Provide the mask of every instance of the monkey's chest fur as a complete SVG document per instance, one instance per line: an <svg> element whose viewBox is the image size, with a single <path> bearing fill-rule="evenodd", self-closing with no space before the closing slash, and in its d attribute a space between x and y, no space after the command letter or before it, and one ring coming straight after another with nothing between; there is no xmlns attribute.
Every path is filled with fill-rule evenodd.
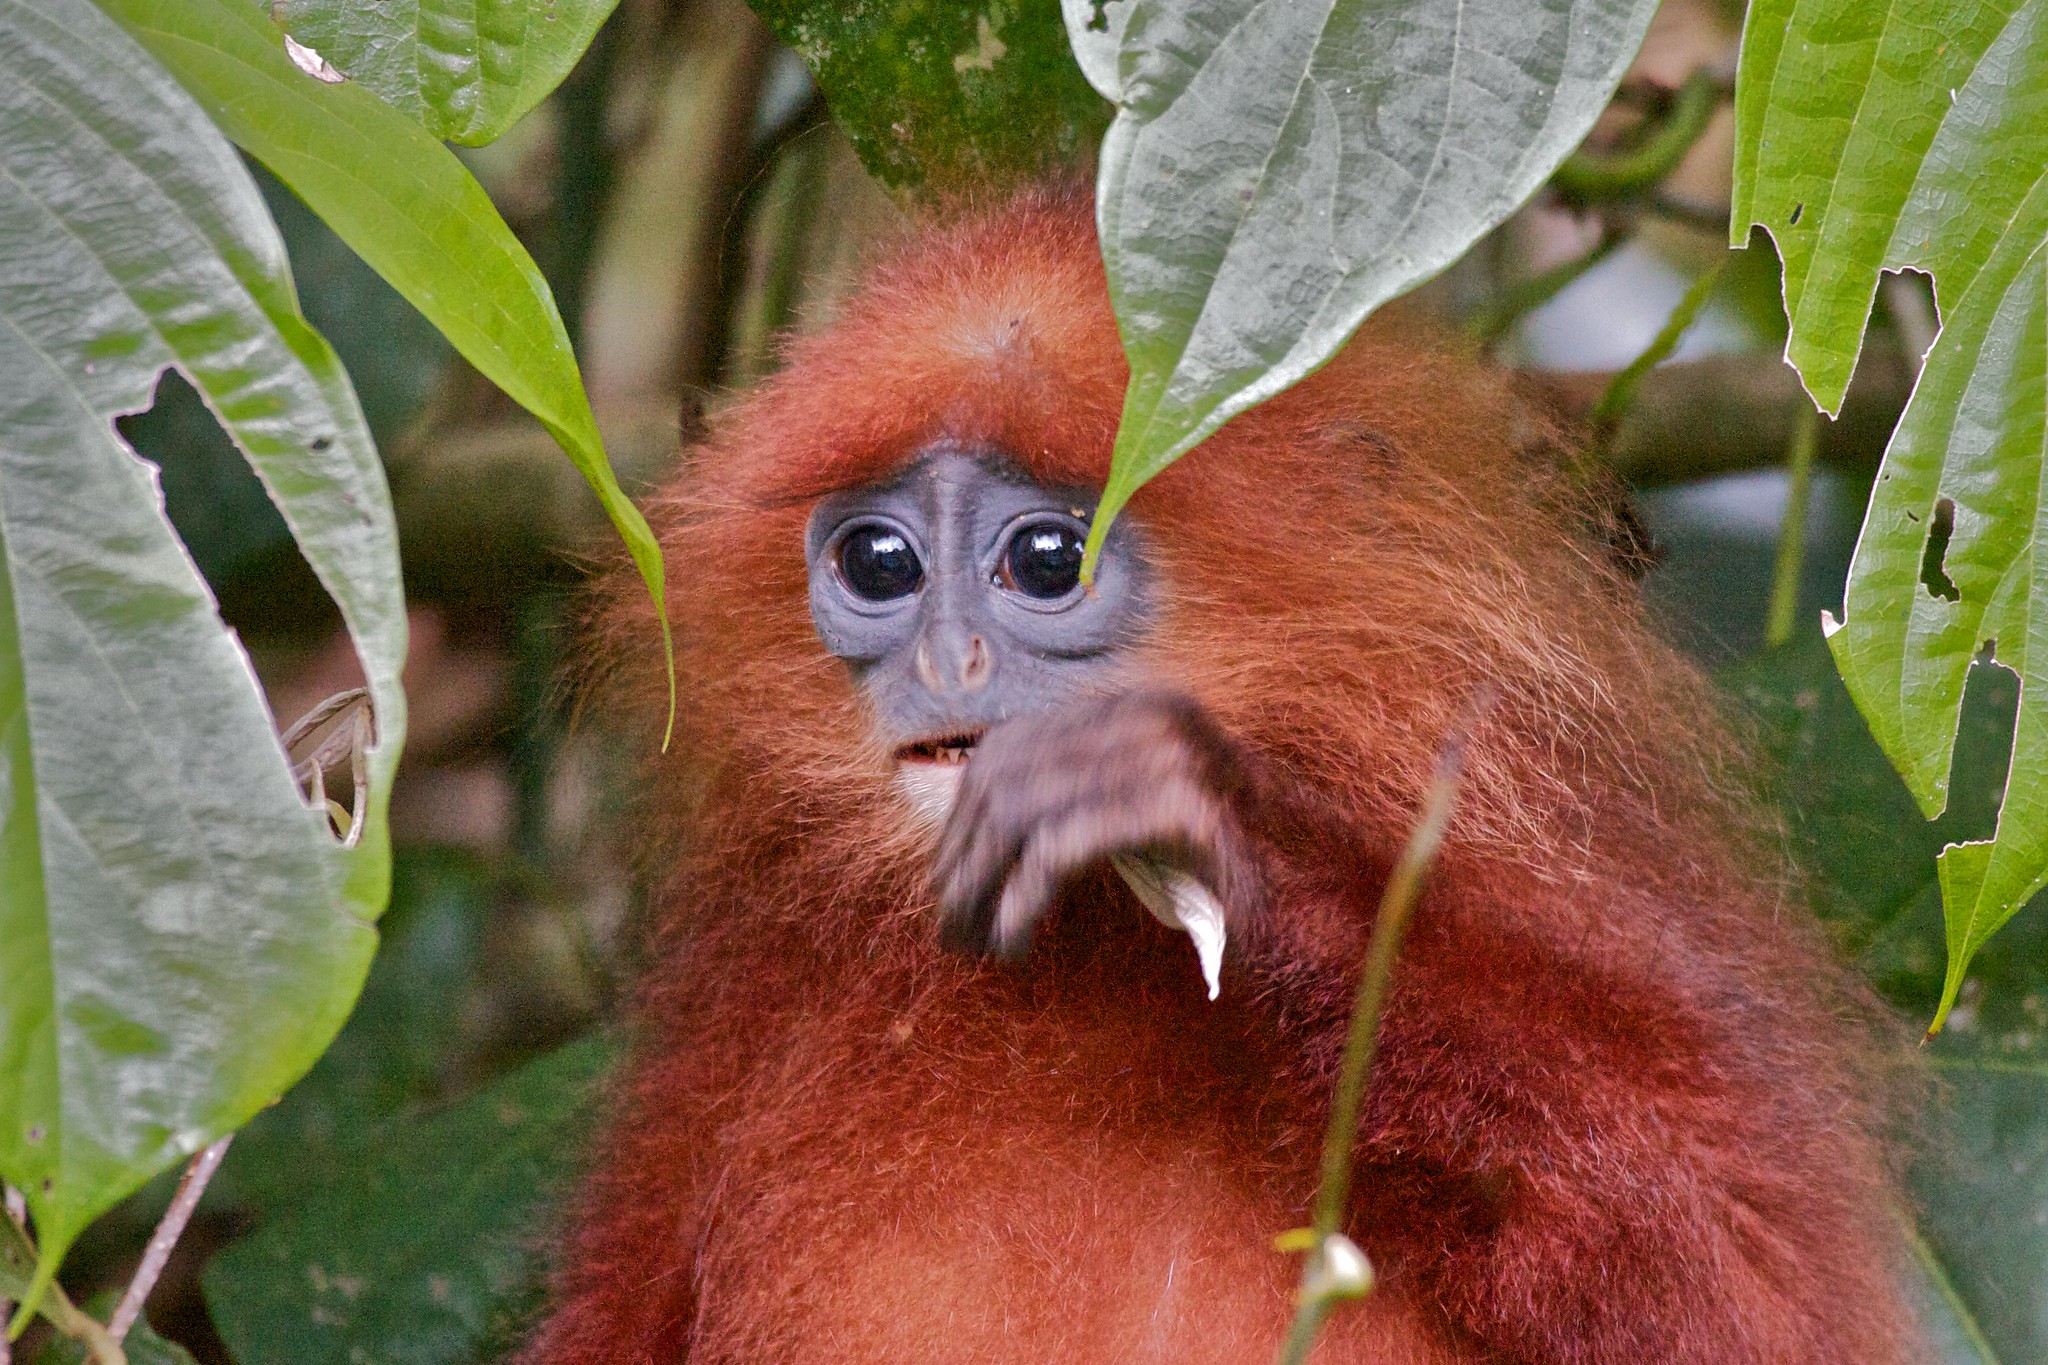
<svg viewBox="0 0 2048 1365"><path fill-rule="evenodd" d="M719 964L721 981L779 980L751 1010L730 995L695 1019L695 1043L720 1074L702 1076L712 1149L711 1195L686 1234L700 1239L698 1317L690 1360L857 1359L1243 1361L1272 1350L1290 1314L1297 1259L1273 1251L1273 1236L1308 1219L1325 1116L1276 1079L1292 1065L1284 1043L1231 992L1210 1003L1187 939L1159 925L1107 874L1066 894L1025 963L976 965L929 949L911 926L883 932L873 957L846 959L802 988L804 1009L790 1009L790 975L764 962ZM1367 1318L1401 1318L1409 1311L1394 1295Z"/></svg>

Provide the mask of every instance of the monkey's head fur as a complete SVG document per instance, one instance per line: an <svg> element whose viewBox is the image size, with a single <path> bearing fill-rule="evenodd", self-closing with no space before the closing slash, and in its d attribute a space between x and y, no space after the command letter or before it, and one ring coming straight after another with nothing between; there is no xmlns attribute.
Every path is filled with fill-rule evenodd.
<svg viewBox="0 0 2048 1365"><path fill-rule="evenodd" d="M1453 846L1568 881L1648 843L1712 854L1729 836L1731 745L1696 674L1643 628L1632 587L1574 515L1574 493L1554 465L1530 453L1543 420L1506 382L1460 355L1372 325L1333 362L1293 389L1237 418L1140 491L1123 514L1138 524L1159 591L1148 629L1126 654L1131 678L1191 693L1228 730L1380 819L1393 843L1410 824L1437 748L1479 685L1499 697L1471 751ZM1128 377L1085 197L1048 193L956 219L875 268L827 334L790 341L783 369L724 415L649 513L663 542L682 691L676 738L655 779L653 822L704 839L704 800L748 808L750 838L805 839L849 876L920 867L935 837L894 788L892 750L871 724L857 683L820 643L807 606L805 521L820 496L884 479L943 441L997 450L1045 484L1103 484ZM638 584L621 574L606 602L605 654L648 724L659 725L658 633Z"/></svg>

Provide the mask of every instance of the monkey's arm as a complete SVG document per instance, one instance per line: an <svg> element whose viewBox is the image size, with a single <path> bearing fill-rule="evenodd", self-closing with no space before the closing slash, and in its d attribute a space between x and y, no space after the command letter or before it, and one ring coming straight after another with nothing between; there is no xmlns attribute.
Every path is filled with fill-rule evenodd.
<svg viewBox="0 0 2048 1365"><path fill-rule="evenodd" d="M1460 1326L1508 1358L1602 1365L1720 1365L1729 1360L1890 1361L1889 1291L1866 1272L1884 1261L1863 1211L1876 1166L1847 1178L1829 1164L1870 1155L1836 1093L1802 1093L1798 1044L1773 1039L1786 1022L1730 1003L1754 998L1757 984L1700 956L1682 964L1684 931L1649 956L1564 926L1630 916L1649 923L1678 912L1613 887L1550 886L1520 870L1442 867L1401 958L1358 1152L1357 1237L1389 1272L1419 1279ZM1116 852L1143 850L1210 883L1231 913L1234 960L1293 1041L1311 1097L1329 1095L1385 864L1364 828L1229 741L1192 701L1141 692L1041 713L992 730L973 759L942 843L936 876L947 941L970 950L1018 953L1067 876Z"/></svg>

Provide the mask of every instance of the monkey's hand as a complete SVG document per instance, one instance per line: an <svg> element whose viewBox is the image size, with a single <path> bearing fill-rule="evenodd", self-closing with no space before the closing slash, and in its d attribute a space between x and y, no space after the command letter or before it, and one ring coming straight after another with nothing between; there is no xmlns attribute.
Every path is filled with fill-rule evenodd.
<svg viewBox="0 0 2048 1365"><path fill-rule="evenodd" d="M1007 721L984 736L969 763L941 841L934 877L940 909L942 941L956 950L1019 956L1066 879L1120 854L1193 877L1235 911L1248 893L1244 841L1237 815L1246 782L1228 739L1192 700L1170 693L1147 691L1092 699Z"/></svg>

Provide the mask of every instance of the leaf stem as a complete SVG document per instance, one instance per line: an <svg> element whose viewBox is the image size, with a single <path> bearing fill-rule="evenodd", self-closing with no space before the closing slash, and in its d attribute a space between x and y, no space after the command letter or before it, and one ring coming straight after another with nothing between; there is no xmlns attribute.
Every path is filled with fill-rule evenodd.
<svg viewBox="0 0 2048 1365"><path fill-rule="evenodd" d="M1725 256L1693 281L1651 342L1628 366L1617 372L1588 417L1594 433L1593 451L1604 450L1633 403L1638 387L1649 372L1671 356L1696 319L1718 283L1727 263Z"/></svg>
<svg viewBox="0 0 2048 1365"><path fill-rule="evenodd" d="M1919 1263L1936 1292L1954 1317L1957 1326L1972 1354L1983 1365L1999 1365L1999 1356L1982 1329L1970 1307L1956 1287L1938 1253L1927 1240L1917 1224L1902 1210L1893 1210L1904 1232L1915 1260Z"/></svg>
<svg viewBox="0 0 2048 1365"><path fill-rule="evenodd" d="M128 1365L122 1347L98 1321L76 1308L54 1279L43 1288L35 1310L63 1334L83 1344L91 1365ZM0 1217L0 1292L18 1299L26 1297L38 1259L37 1250L25 1227L26 1209L16 1190L8 1189L4 1217ZM15 1323L10 1331L0 1329L0 1343L6 1342L23 1324Z"/></svg>
<svg viewBox="0 0 2048 1365"><path fill-rule="evenodd" d="M1787 459L1791 482L1779 534L1765 638L1768 647L1780 647L1791 640L1796 623L1799 586L1804 560L1804 532L1810 498L1811 471L1818 442L1820 415L1811 404L1804 404L1797 417Z"/></svg>
<svg viewBox="0 0 2048 1365"><path fill-rule="evenodd" d="M1483 345L1492 345L1526 315L1547 303L1575 281L1606 259L1627 240L1630 234L1610 224L1603 224L1602 235L1591 250L1509 287L1494 305L1475 316L1467 325L1468 333Z"/></svg>
<svg viewBox="0 0 2048 1365"><path fill-rule="evenodd" d="M1348 1293L1332 1292L1327 1262L1334 1240L1341 1240L1341 1226L1348 1203L1353 1150L1362 1106L1372 1070L1381 1019L1400 943L1438 852L1455 803L1469 733L1494 700L1491 687L1477 693L1440 750L1418 822L1410 834L1381 897L1368 946L1367 961L1356 991L1324 1148L1320 1183L1296 1315L1277 1357L1278 1365L1303 1365L1337 1299L1369 1290L1369 1278Z"/></svg>
<svg viewBox="0 0 2048 1365"><path fill-rule="evenodd" d="M0 1184L0 1208L4 1208L5 1217L17 1226L25 1225L27 1216L25 1199L21 1192L12 1186ZM9 1294L0 1291L0 1365L11 1365L11 1347L5 1325L13 1310L14 1304Z"/></svg>
<svg viewBox="0 0 2048 1365"><path fill-rule="evenodd" d="M1624 152L1600 152L1581 147L1561 164L1551 178L1551 186L1567 199L1579 204L1626 197L1655 185L1671 173L1707 129L1727 90L1723 80L1708 68L1695 69L1674 93L1664 117L1638 146Z"/></svg>
<svg viewBox="0 0 2048 1365"><path fill-rule="evenodd" d="M116 1344L124 1340L156 1284L174 1248L233 1138L232 1132L201 1150L189 1163L172 1200L145 1249L140 1265L111 1317L106 1332Z"/></svg>

